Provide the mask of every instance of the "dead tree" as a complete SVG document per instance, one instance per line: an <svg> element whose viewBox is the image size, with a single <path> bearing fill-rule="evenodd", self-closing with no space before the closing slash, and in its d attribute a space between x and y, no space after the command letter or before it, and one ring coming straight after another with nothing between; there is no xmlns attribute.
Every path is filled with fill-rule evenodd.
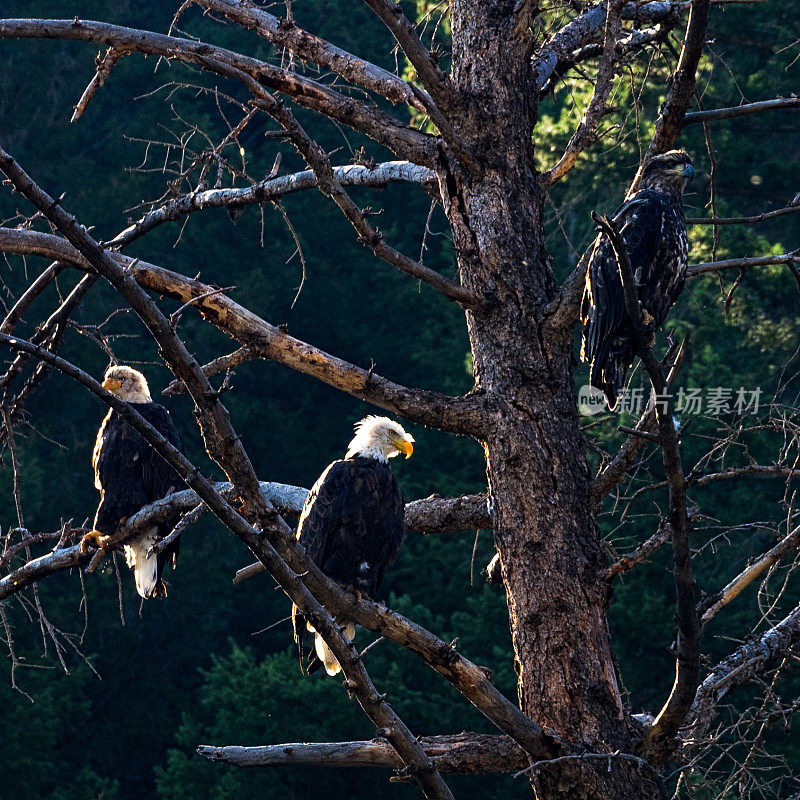
<svg viewBox="0 0 800 800"><path fill-rule="evenodd" d="M115 537L118 544L160 513L170 518L205 506L242 540L326 640L343 667L346 686L376 725L378 741L309 746L281 745L246 753L235 747L203 747L204 756L241 764L305 763L379 765L401 768L428 797L451 797L440 772L524 770L540 798L663 798L710 723L718 698L795 645L800 633L797 611L704 675L700 666L702 623L763 572L751 569L704 608L698 608L691 559L688 489L710 476L685 469L669 406L646 411L620 450L592 476L576 405L571 356L585 266L583 261L558 285L545 246L543 219L548 192L597 140L623 62L640 51L662 45L670 31L683 30L682 44L644 161L676 144L685 125L797 105L796 98L690 113L698 64L706 45L710 0L574 3L553 14L528 1L452 0L452 49L449 69L398 6L388 0L364 0L396 41L414 79L384 70L245 0L196 0L184 4L253 31L297 60L290 69L191 38L86 20L0 19L0 37L77 40L109 48L75 110L77 120L122 57L150 54L206 72L240 97L241 120L219 144L195 155L173 191L107 243L92 238L89 220L77 220L1 148L0 171L55 232L39 231L34 223L0 229L0 251L47 258L53 262L19 299L0 327L0 342L15 355L2 379L5 440L10 443L19 411L49 369L62 370L123 415L180 472L190 489L140 512ZM271 359L406 419L480 441L486 454L487 496L429 501L407 512L417 528L432 531L491 526L508 604L518 682L517 703L502 696L482 670L437 636L382 606L349 596L323 576L297 547L281 514L297 508L298 493L261 484L209 377L250 359ZM290 192L317 189L342 211L362 244L386 263L427 284L463 309L474 363L475 389L460 398L403 386L295 339L208 284L122 254L124 247L158 227L215 206L233 209L276 201ZM82 296L99 280L108 281L147 327L175 378L172 390L190 393L207 452L225 473L230 486L212 485L134 412L57 353L66 322ZM674 688L653 720L642 724L620 698L607 619L613 578L669 542L673 549L677 603L676 670ZM452 684L498 728L498 737L415 738L373 685L357 653L332 620L340 614L413 651ZM393 247L348 193L349 186L377 187L396 181L417 184L440 203L450 224L459 278L453 281ZM648 488L668 495L669 514L652 540L610 566L596 520L603 499L622 484L640 452L654 442L662 452L666 482ZM225 152L256 113L275 122L276 135L304 159L307 170L289 175L271 174L242 188L225 188ZM562 156L548 169L537 169L537 106L574 69L592 70L593 94ZM395 154L398 162L337 165L296 119L292 106L302 106L369 137ZM31 586L51 573L98 560L60 537L53 552L17 565L14 558L42 540L23 530L19 544L2 555L1 599ZM240 348L200 366L148 292L176 299L236 340ZM54 277L67 269L85 274L30 342L14 337L14 326ZM643 332L628 268L629 314L639 328L638 350L655 392L661 395L680 367L680 348L658 363ZM784 263L796 270L795 253L693 265L690 274ZM349 93L312 77L303 64L331 73L361 93ZM762 465L771 477L795 477L794 465ZM773 564L797 546L794 532L778 553L767 554ZM15 380L29 363L39 364L21 388L13 389ZM406 106L427 124L409 124ZM393 115L375 97L399 107ZM613 242L614 224L601 220Z"/></svg>

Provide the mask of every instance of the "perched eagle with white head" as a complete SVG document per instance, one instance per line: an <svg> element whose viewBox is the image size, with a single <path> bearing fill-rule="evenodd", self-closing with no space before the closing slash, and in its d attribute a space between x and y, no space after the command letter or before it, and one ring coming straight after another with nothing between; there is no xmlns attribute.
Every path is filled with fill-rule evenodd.
<svg viewBox="0 0 800 800"><path fill-rule="evenodd" d="M387 459L402 453L409 459L413 451L413 438L397 423L387 417L369 416L356 424L355 433L344 459L335 461L326 468L310 491L301 512L297 532L297 539L313 562L329 577L347 589L373 597L381 582L386 569L396 557L403 538L404 501ZM342 668L321 637L306 622L297 608L293 607L292 615L295 638L302 656L303 627L315 634L316 657L310 660L307 671L310 675L322 662L328 675L336 675ZM355 625L345 620L337 620L350 640L355 637Z"/></svg>
<svg viewBox="0 0 800 800"><path fill-rule="evenodd" d="M84 537L84 542L101 540L114 533L126 519L144 507L183 487L184 483L177 473L136 430L111 409L98 430L92 461L95 474L95 486L101 493L101 500L95 516L94 530ZM136 589L141 598L166 597L166 587L162 578L164 566L169 562L175 567L180 547L179 537L158 554L147 555L153 544L166 535L171 527L168 523L159 523L124 545L127 564L134 570ZM164 407L153 402L146 379L139 371L126 366L112 366L105 372L103 387L130 405L177 449L183 453L183 444L169 413Z"/></svg>
<svg viewBox="0 0 800 800"><path fill-rule="evenodd" d="M673 150L652 158L644 168L638 191L618 209L614 218L625 244L638 287L639 300L654 332L663 322L683 288L688 258L688 242L682 200L683 191L694 175L691 158L684 150ZM636 352L632 325L626 312L624 295L616 257L608 237L602 234L596 238L591 251L581 309L582 334L581 361L590 361L590 384L605 393L610 409L614 409Z"/></svg>

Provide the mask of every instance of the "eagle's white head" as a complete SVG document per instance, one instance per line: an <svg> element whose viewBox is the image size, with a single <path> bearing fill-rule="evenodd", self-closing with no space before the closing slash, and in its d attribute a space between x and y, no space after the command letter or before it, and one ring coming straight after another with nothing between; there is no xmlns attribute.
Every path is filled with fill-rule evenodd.
<svg viewBox="0 0 800 800"><path fill-rule="evenodd" d="M390 458L402 453L409 459L413 451L413 437L405 432L401 425L389 418L371 415L355 424L355 435L349 445L346 458L357 456L373 458L384 463Z"/></svg>
<svg viewBox="0 0 800 800"><path fill-rule="evenodd" d="M109 367L104 376L103 387L127 403L153 403L146 379L142 373L128 366L117 365Z"/></svg>

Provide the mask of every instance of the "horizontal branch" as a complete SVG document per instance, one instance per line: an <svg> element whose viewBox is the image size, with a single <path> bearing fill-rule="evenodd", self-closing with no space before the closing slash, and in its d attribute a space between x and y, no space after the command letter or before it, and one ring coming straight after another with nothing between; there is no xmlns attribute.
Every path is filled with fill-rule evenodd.
<svg viewBox="0 0 800 800"><path fill-rule="evenodd" d="M789 479L800 478L800 469L783 465L767 465L752 464L742 467L733 467L714 473L698 474L690 473L687 479L688 487L704 486L718 482L738 479L744 477L753 477L761 479L773 479L784 478ZM626 499L631 501L637 499L644 494L664 488L668 485L663 481L642 487Z"/></svg>
<svg viewBox="0 0 800 800"><path fill-rule="evenodd" d="M469 495L455 498L428 498L406 503L405 530L427 534L449 532L492 526L486 510L486 495ZM50 575L88 564L93 554L81 553L77 545L73 547L60 548L26 563L0 580L0 600ZM190 489L184 489L146 506L127 519L115 535L115 540L121 545L137 534L155 525L174 521L182 514L190 511L202 502L196 492ZM309 491L305 488L291 485L262 481L260 485L263 498L281 514L298 515ZM222 497L233 500L235 495L231 482L216 482L212 487ZM260 561L244 569L249 571L247 577L265 571Z"/></svg>
<svg viewBox="0 0 800 800"><path fill-rule="evenodd" d="M83 41L104 44L119 50L154 55L168 59L175 59L236 79L235 71L273 90L286 94L299 104L317 111L332 119L368 135L403 158L433 166L436 158L436 137L417 131L371 103L355 99L297 73L282 69L251 57L199 41L95 21L75 19L68 20L16 19L0 19L0 38L36 38Z"/></svg>
<svg viewBox="0 0 800 800"><path fill-rule="evenodd" d="M785 254L747 258L732 259L701 263L687 266L686 278L693 278L703 274L712 273L730 269L745 269L757 267L787 264L794 264L800 261L800 252L796 250Z"/></svg>
<svg viewBox="0 0 800 800"><path fill-rule="evenodd" d="M683 126L739 117L772 110L800 108L800 97L793 96L789 98L780 98L744 104L734 107L713 109L686 113L683 118Z"/></svg>
<svg viewBox="0 0 800 800"><path fill-rule="evenodd" d="M111 257L129 272L139 285L146 289L186 302L193 301L193 305L203 317L242 343L256 350L262 358L271 359L311 376L331 386L412 421L454 433L479 437L487 424L488 413L482 395L454 397L434 392L406 387L333 356L287 334L221 293L214 293L216 288L149 263L111 252ZM58 236L31 231L0 229L0 251L48 257L52 260L64 260L83 270L91 270L90 266L70 244Z"/></svg>
<svg viewBox="0 0 800 800"><path fill-rule="evenodd" d="M211 760L241 767L278 766L371 767L402 769L403 764L393 749L383 739L327 743L295 743L250 747L201 745L196 748L198 754ZM470 733L427 737L418 739L440 773L468 773L473 774L503 772L525 769L531 760L509 737Z"/></svg>
<svg viewBox="0 0 800 800"><path fill-rule="evenodd" d="M692 225L725 226L736 225L755 224L788 214L800 212L800 202L797 202L783 208L751 216L743 217L719 217L715 218L697 217L686 217L686 225Z"/></svg>
<svg viewBox="0 0 800 800"><path fill-rule="evenodd" d="M487 505L487 494L451 498L431 497L406 503L404 529L425 534L437 534L479 529L491 529L492 521ZM260 562L254 562L236 572L233 582L239 583L263 572L265 568ZM297 509L298 513L302 504Z"/></svg>
<svg viewBox="0 0 800 800"><path fill-rule="evenodd" d="M317 187L318 181L312 169L261 181L248 187L216 189L195 192L171 200L160 207L149 212L106 244L108 247L121 248L163 223L176 220L193 212L210 208L224 207L230 209L268 202L292 193ZM431 169L405 161L390 161L371 167L354 164L334 167L334 174L343 186L359 186L382 189L391 183L399 182L421 184L436 184L436 175Z"/></svg>
<svg viewBox="0 0 800 800"><path fill-rule="evenodd" d="M88 564L94 554L93 552L82 552L79 545L58 549L40 557L29 561L21 567L0 579L0 601L20 591L26 587L52 574L70 569L77 566Z"/></svg>

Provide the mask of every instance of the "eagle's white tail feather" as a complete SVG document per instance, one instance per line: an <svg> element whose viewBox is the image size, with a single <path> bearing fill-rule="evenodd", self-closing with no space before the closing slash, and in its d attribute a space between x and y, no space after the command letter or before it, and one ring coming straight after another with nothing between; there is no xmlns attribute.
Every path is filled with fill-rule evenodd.
<svg viewBox="0 0 800 800"><path fill-rule="evenodd" d="M158 579L157 574L157 554L148 557L148 552L158 538L156 530L151 530L140 537L129 542L124 548L127 565L134 571L135 582L137 593L143 598L150 598L155 591Z"/></svg>
<svg viewBox="0 0 800 800"><path fill-rule="evenodd" d="M314 631L315 635L315 650L318 657L322 662L326 671L329 676L336 676L341 670L341 666L333 653L327 645L321 636ZM343 631L344 635L351 641L355 638L355 624L351 622L347 624ZM313 630L309 625L309 630Z"/></svg>

